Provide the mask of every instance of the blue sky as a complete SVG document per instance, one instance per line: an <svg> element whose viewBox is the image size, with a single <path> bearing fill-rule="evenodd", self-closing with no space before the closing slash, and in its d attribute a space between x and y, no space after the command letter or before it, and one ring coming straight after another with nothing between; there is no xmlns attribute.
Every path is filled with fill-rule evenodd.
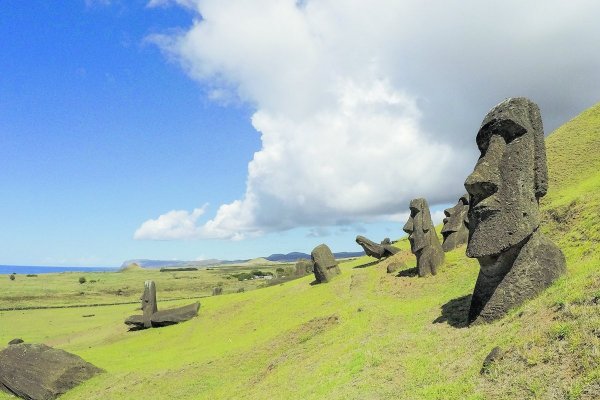
<svg viewBox="0 0 600 400"><path fill-rule="evenodd" d="M0 5L0 264L35 265L118 265L125 259L249 258L278 252L305 251L324 241L335 251L359 250L353 239L359 233L376 240L400 237L410 198L428 197L437 217L463 193L462 183L477 157L474 137L482 117L492 105L511 95L527 95L542 105L547 132L597 101L599 57L587 51L600 38L592 18L594 3L576 1L566 12L556 3L537 15L539 24L520 28L478 26L467 14L462 21L423 8L418 2L375 1L369 8L359 2L306 2L257 0L252 6L240 1L92 1L6 1ZM526 20L537 8L519 7L517 17ZM473 14L490 12L474 4L465 5ZM426 36L417 21L432 22ZM493 53L479 46L494 43Z"/></svg>

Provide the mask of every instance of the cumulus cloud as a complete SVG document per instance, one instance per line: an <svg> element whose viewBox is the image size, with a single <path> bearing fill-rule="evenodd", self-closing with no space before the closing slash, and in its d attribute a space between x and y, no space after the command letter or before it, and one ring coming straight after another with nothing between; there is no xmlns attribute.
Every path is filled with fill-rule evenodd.
<svg viewBox="0 0 600 400"><path fill-rule="evenodd" d="M237 239L300 226L321 226L347 224L397 216L413 197L426 197L430 204L453 202L464 190L461 185L476 159L474 136L485 111L505 97L525 95L539 102L551 127L596 100L600 85L594 71L600 70L600 52L590 52L600 32L594 19L600 9L600 3L589 1L535 1L526 3L508 0L500 2L459 1L439 2L376 0L368 2L356 0L297 1L293 0L151 0L149 7L173 3L196 10L197 18L183 33L156 35L150 38L208 90L209 99L237 98L256 108L251 123L261 135L262 147L249 164L246 192L241 199L220 206L211 220L196 228L198 236Z"/></svg>
<svg viewBox="0 0 600 400"><path fill-rule="evenodd" d="M191 213L184 210L172 210L162 215L155 219L151 219L144 222L134 233L134 239L139 240L149 239L150 240L168 240L191 239L199 237L201 233L197 225L198 218L204 214L206 206L194 209Z"/></svg>

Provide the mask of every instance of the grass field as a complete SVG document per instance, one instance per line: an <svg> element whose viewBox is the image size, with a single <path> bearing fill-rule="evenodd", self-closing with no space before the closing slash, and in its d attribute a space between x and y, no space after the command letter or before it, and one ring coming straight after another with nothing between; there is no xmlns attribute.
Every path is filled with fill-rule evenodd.
<svg viewBox="0 0 600 400"><path fill-rule="evenodd" d="M15 337L64 348L107 371L61 397L65 399L130 399L142 397L157 399L577 399L600 399L600 104L565 125L547 139L551 189L542 202L544 220L543 231L564 249L569 272L539 297L512 311L506 318L486 326L465 327L466 313L478 270L477 261L465 257L463 248L446 254L446 263L435 277L419 278L410 273L415 263L405 239L399 243L403 250L396 258L407 260L407 268L398 274L385 274L389 260L374 264L368 256L341 264L342 275L327 284L312 286L310 276L257 290L202 299L199 317L185 323L161 329L127 332L123 321L137 305L0 312L0 344ZM202 279L176 279L156 277L160 305L161 289L175 297L197 292ZM99 278L130 285L137 300L144 275L121 278L114 274ZM483 359L495 345L503 348L503 357L485 374L480 374ZM76 274L53 289L80 301ZM168 303L173 306L190 302L183 300ZM2 294L9 282L2 282L0 290ZM25 293L35 292L35 283ZM11 398L0 393L0 399Z"/></svg>

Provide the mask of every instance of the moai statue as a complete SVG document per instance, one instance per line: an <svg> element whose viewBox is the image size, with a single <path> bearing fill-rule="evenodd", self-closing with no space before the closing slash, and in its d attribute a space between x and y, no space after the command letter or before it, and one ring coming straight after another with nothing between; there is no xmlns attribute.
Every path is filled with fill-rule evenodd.
<svg viewBox="0 0 600 400"><path fill-rule="evenodd" d="M412 252L416 257L419 277L423 277L430 274L435 275L437 272L437 268L444 262L444 254L431 219L429 208L426 200L422 198L414 199L410 202L410 216L403 229L408 234Z"/></svg>
<svg viewBox="0 0 600 400"><path fill-rule="evenodd" d="M156 287L154 281L145 281L144 286L144 291L141 300L142 304L143 318L143 323L145 329L151 327L151 321L152 315L158 311L157 307L156 294Z"/></svg>
<svg viewBox="0 0 600 400"><path fill-rule="evenodd" d="M468 221L469 195L467 194L461 196L457 203L454 207L444 210L446 217L443 221L444 224L441 232L443 237L442 249L446 252L450 251L459 246L467 243L468 239Z"/></svg>
<svg viewBox="0 0 600 400"><path fill-rule="evenodd" d="M361 246L367 255L379 259L386 258L395 254L400 250L391 245L389 238L384 239L381 244L378 244L359 234L354 241Z"/></svg>
<svg viewBox="0 0 600 400"><path fill-rule="evenodd" d="M295 265L294 270L294 274L297 276L303 276L313 272L314 270L314 265L312 261L305 259L299 259Z"/></svg>
<svg viewBox="0 0 600 400"><path fill-rule="evenodd" d="M311 256L314 266L314 271L315 278L318 283L325 283L330 281L335 276L341 273L337 262L328 246L324 244L322 244L313 249Z"/></svg>
<svg viewBox="0 0 600 400"><path fill-rule="evenodd" d="M535 296L546 288L566 270L565 258L560 249L544 236L538 229L540 224L539 199L547 193L547 170L543 129L540 111L536 104L525 98L510 98L495 106L485 117L477 134L476 141L481 154L473 172L466 180L465 187L470 195L469 222L469 237L466 256L479 259L480 271L473 294L469 314L469 323L489 322L502 317L512 308Z"/></svg>

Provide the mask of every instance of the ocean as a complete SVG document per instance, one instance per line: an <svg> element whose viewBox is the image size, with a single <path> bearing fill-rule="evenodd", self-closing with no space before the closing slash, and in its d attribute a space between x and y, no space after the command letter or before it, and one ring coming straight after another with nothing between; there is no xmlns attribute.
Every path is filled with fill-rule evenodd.
<svg viewBox="0 0 600 400"><path fill-rule="evenodd" d="M73 272L113 272L118 271L118 267L68 267L46 266L24 266L4 265L0 265L0 274L10 274L14 273L23 275L30 274L43 274L50 273Z"/></svg>

